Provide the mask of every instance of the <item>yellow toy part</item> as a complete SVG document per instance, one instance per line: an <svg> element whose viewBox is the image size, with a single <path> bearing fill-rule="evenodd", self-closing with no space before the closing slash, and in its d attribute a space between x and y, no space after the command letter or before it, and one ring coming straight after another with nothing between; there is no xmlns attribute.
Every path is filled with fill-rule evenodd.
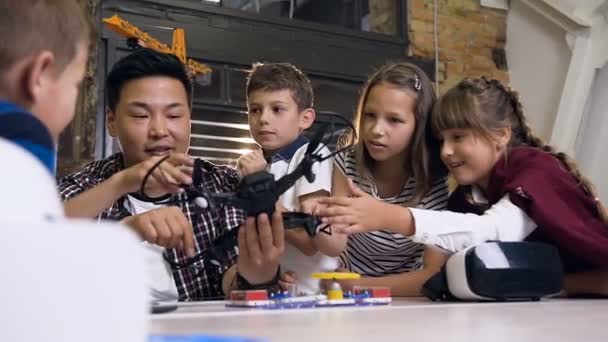
<svg viewBox="0 0 608 342"><path fill-rule="evenodd" d="M173 31L172 46L170 47L151 36L117 15L102 19L103 23L111 30L127 38L137 39L138 45L164 53L169 53L175 55L187 68L192 75L203 80L210 81L212 70L209 66L198 62L196 60L186 57L186 44L185 33L182 28L175 28ZM206 76L201 78L200 76Z"/></svg>
<svg viewBox="0 0 608 342"><path fill-rule="evenodd" d="M330 288L326 290L327 299L330 300L340 300L344 299L343 291L342 290L340 286L337 282L333 282L330 286Z"/></svg>
<svg viewBox="0 0 608 342"><path fill-rule="evenodd" d="M311 277L315 279L319 279L348 280L360 279L361 278L360 274L351 272L318 272L320 273L315 273L311 274Z"/></svg>

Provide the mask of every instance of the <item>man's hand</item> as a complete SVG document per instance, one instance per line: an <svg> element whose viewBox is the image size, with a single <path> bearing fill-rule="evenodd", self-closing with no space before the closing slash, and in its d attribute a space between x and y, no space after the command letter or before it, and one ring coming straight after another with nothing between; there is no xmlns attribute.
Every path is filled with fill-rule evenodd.
<svg viewBox="0 0 608 342"><path fill-rule="evenodd" d="M123 222L137 232L141 238L148 242L167 248L175 248L184 251L189 258L195 256L195 247L193 230L191 225L179 207L170 206L151 210L145 213L125 218Z"/></svg>
<svg viewBox="0 0 608 342"><path fill-rule="evenodd" d="M272 217L272 222L270 222L267 214L259 214L256 220L252 217L248 217L245 225L240 227L238 234L238 240L239 254L237 264L238 273L248 282L253 285L266 283L271 281L275 276L278 270L279 264L279 259L284 252L284 229L282 216L279 210L276 210Z"/></svg>
<svg viewBox="0 0 608 342"><path fill-rule="evenodd" d="M263 155L261 150L256 150L251 152L240 157L237 162L237 167L240 171L242 177L252 174L259 171L265 170L267 166L267 163Z"/></svg>
<svg viewBox="0 0 608 342"><path fill-rule="evenodd" d="M192 177L194 161L191 157L180 153L172 153L169 158L161 163L153 172L147 180L144 190L147 195L153 197L160 196L169 193L178 193L181 189L181 185L192 184ZM140 190L144 177L155 164L163 157L159 156L150 158L122 171L117 174L120 178L123 189L127 192L136 192Z"/></svg>

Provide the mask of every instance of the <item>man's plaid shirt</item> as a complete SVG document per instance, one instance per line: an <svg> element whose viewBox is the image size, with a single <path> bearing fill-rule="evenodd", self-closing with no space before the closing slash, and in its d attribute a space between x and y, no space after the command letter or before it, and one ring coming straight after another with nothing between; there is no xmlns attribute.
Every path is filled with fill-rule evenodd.
<svg viewBox="0 0 608 342"><path fill-rule="evenodd" d="M173 275L179 295L180 301L191 301L223 297L222 286L222 277L224 272L235 263L237 254L236 246L223 250L218 249L220 264L214 267L208 266L202 270L194 267L188 267L173 271ZM237 229L245 220L244 212L229 206L215 211L199 211L185 192L174 196L180 201L176 205L180 207L193 226L197 253L204 250L208 250L214 241L228 230ZM103 182L124 168L121 152L102 160L93 162L85 166L79 171L61 179L58 186L61 197L65 201ZM202 188L207 192L220 192L235 191L239 183L239 179L234 169L226 166L218 166L203 160L202 167ZM99 215L97 219L120 220L130 215L125 205L126 194ZM187 260L186 255L173 249L168 249L164 252L169 259L180 263Z"/></svg>

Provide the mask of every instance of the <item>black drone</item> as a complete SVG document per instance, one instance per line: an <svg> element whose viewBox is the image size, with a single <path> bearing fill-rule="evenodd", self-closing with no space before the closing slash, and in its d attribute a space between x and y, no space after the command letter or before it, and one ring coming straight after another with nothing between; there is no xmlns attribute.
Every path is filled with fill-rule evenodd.
<svg viewBox="0 0 608 342"><path fill-rule="evenodd" d="M328 142L335 133L329 131L329 137L324 139L328 126L334 127L333 123L321 126L311 138L303 159L294 171L276 180L272 174L264 170L243 177L235 192L212 193L203 191L202 182L201 159L195 159L193 178L193 187L184 188L190 198L194 198L194 204L201 210L211 210L226 206L230 206L242 209L249 216L255 217L263 212L270 216L274 213L276 203L281 195L295 184L295 182L303 176L310 182L315 181L315 175L312 170L314 163L321 162L332 157L350 147L346 146L324 156L320 151ZM175 269L179 269L192 266L201 261L206 264L218 265L219 254L214 251L236 246L238 229L231 229L214 241L213 247L202 252L184 262L180 263L170 260L165 256L165 260ZM329 225L317 229L321 224L320 218L301 212L286 212L281 215L283 216L284 229L293 229L303 227L309 236L313 237L319 233L331 235L331 229ZM166 156L157 162L148 172L144 178L140 190L141 196L147 200L160 204L177 204L176 200L171 199L162 201L146 196L144 192L144 187L149 177L156 168L170 156ZM340 115L331 115L347 123L349 128L355 131L351 124Z"/></svg>

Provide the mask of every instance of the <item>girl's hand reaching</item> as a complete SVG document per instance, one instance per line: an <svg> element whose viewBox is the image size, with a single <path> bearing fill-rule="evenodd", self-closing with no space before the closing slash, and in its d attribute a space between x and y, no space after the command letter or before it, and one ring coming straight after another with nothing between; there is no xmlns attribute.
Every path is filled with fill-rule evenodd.
<svg viewBox="0 0 608 342"><path fill-rule="evenodd" d="M319 209L317 213L321 217L323 222L331 224L333 230L340 233L350 234L378 230L385 227L384 220L390 209L390 205L380 200L374 198L360 189L349 179L348 183L350 195L347 197L327 197L319 199L319 203L328 207Z"/></svg>

